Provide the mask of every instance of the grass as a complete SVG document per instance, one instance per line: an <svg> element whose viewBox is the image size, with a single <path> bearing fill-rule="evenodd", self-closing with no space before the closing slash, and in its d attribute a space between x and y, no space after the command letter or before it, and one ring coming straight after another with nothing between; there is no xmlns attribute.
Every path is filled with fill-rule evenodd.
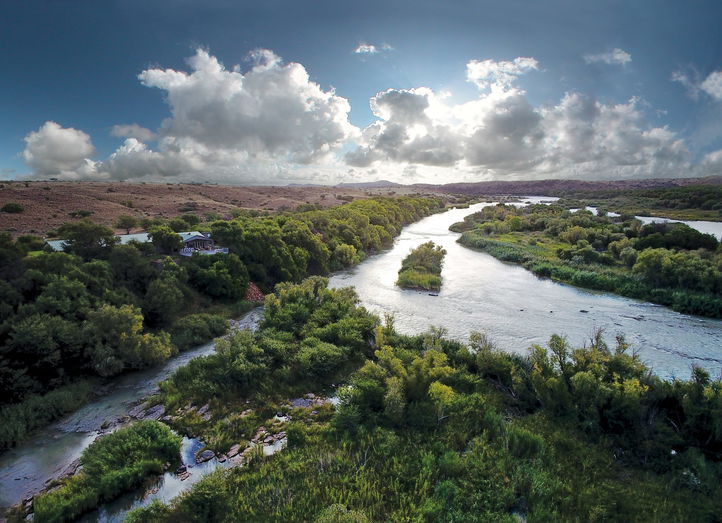
<svg viewBox="0 0 722 523"><path fill-rule="evenodd" d="M77 409L89 401L92 396L94 382L90 380L85 380L61 387L43 395L36 395L30 396L21 402L0 407L0 451L10 448L27 438L34 430L44 426Z"/></svg>

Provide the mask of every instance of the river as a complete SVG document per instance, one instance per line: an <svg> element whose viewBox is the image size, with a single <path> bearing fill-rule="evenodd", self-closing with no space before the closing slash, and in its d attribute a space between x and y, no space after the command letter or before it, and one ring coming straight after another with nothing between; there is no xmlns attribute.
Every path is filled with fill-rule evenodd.
<svg viewBox="0 0 722 523"><path fill-rule="evenodd" d="M471 331L484 331L505 351L525 353L531 344L545 344L553 333L566 335L574 346L581 346L589 339L595 328L603 328L610 345L616 333L623 333L644 362L663 378L689 378L692 364L704 367L717 377L722 373L722 321L681 314L664 307L604 293L581 289L540 278L519 266L498 261L490 255L461 246L456 241L460 235L447 230L450 225L491 203L474 204L468 209L456 209L428 217L405 228L390 250L369 258L359 265L330 278L330 287L355 286L363 305L377 314L393 313L398 331L412 335L426 331L430 324L447 328L450 337L466 342ZM394 284L403 259L412 248L431 240L448 250L442 273L443 285L437 297L425 292L400 289Z"/></svg>
<svg viewBox="0 0 722 523"><path fill-rule="evenodd" d="M0 455L0 516L7 508L25 497L42 489L46 481L61 474L101 432L105 422L117 419L127 414L133 406L156 390L158 383L168 378L175 370L194 358L212 353L215 347L212 342L174 356L159 367L126 374L114 381L110 392L89 403L72 414L47 427L22 444ZM260 319L261 309L257 308L248 313L236 324L235 328L254 328Z"/></svg>

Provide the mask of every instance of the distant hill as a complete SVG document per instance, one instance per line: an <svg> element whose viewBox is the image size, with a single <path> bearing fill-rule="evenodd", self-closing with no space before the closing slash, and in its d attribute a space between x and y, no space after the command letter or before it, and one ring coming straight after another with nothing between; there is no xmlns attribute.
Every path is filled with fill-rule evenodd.
<svg viewBox="0 0 722 523"><path fill-rule="evenodd" d="M431 184L416 184L411 186L421 191L426 190L475 195L515 195L519 196L530 195L557 196L584 191L613 190L628 190L697 185L722 185L722 176L701 178L668 178L596 182L577 180L562 180L558 179L530 181L496 181L469 183L455 183L435 185Z"/></svg>
<svg viewBox="0 0 722 523"><path fill-rule="evenodd" d="M367 182L351 182L341 183L336 186L339 187L354 188L363 189L377 188L392 187L399 187L403 185L385 180L377 180L379 181Z"/></svg>

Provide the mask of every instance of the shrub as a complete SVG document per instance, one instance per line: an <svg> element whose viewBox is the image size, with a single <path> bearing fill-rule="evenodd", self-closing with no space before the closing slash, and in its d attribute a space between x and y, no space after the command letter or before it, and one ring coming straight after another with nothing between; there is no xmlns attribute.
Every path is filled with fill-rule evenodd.
<svg viewBox="0 0 722 523"><path fill-rule="evenodd" d="M176 322L171 331L171 341L181 351L200 345L224 334L228 328L228 323L221 315L202 313L187 316Z"/></svg>
<svg viewBox="0 0 722 523"><path fill-rule="evenodd" d="M109 501L139 484L147 477L162 472L166 462L177 462L179 457L181 438L160 422L146 420L138 422L95 441L83 453L80 460L83 467L81 471L68 479L59 489L38 496L34 499L35 519L39 521L65 521L74 519L97 506L101 502Z"/></svg>
<svg viewBox="0 0 722 523"><path fill-rule="evenodd" d="M7 213L21 213L24 211L24 207L20 204L15 202L10 202L3 205L3 206L0 210L1 211Z"/></svg>

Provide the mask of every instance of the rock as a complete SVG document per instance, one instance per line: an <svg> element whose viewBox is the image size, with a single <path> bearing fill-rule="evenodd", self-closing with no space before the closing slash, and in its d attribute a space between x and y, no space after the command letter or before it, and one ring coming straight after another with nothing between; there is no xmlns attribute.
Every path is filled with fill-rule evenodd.
<svg viewBox="0 0 722 523"><path fill-rule="evenodd" d="M316 415L319 413L315 410L311 411L310 415Z"/></svg>
<svg viewBox="0 0 722 523"><path fill-rule="evenodd" d="M229 450L227 455L230 457L234 457L235 456L239 453L241 448L241 444L234 444Z"/></svg>
<svg viewBox="0 0 722 523"><path fill-rule="evenodd" d="M226 455L221 455L218 457L218 461L221 463L223 463L228 459Z"/></svg>
<svg viewBox="0 0 722 523"><path fill-rule="evenodd" d="M179 477L180 481L184 481L190 477L191 473L187 471L179 475Z"/></svg>
<svg viewBox="0 0 722 523"><path fill-rule="evenodd" d="M582 309L578 312L584 313L588 313L590 311Z"/></svg>
<svg viewBox="0 0 722 523"><path fill-rule="evenodd" d="M274 441L274 437L272 436L268 436L262 441L265 443L270 443Z"/></svg>
<svg viewBox="0 0 722 523"><path fill-rule="evenodd" d="M200 415L202 415L206 413L209 409L209 405L208 403L204 405L196 412Z"/></svg>
<svg viewBox="0 0 722 523"><path fill-rule="evenodd" d="M170 415L166 415L162 417L159 420L167 423L172 421L173 419L174 418Z"/></svg>
<svg viewBox="0 0 722 523"><path fill-rule="evenodd" d="M313 393L308 393L304 396L309 399L313 399L317 396Z"/></svg>
<svg viewBox="0 0 722 523"><path fill-rule="evenodd" d="M308 399L300 398L295 398L297 399L292 399L290 402L291 407L298 408L304 408L308 407L312 405L312 401Z"/></svg>
<svg viewBox="0 0 722 523"><path fill-rule="evenodd" d="M209 421L211 418L211 412L206 412L200 417L205 421Z"/></svg>
<svg viewBox="0 0 722 523"><path fill-rule="evenodd" d="M109 428L111 425L111 421L107 420L105 420L101 425L101 430L105 430Z"/></svg>
<svg viewBox="0 0 722 523"><path fill-rule="evenodd" d="M184 464L183 464L176 470L176 474L180 475L186 472L188 467Z"/></svg>
<svg viewBox="0 0 722 523"><path fill-rule="evenodd" d="M162 416L165 414L165 405L159 404L149 409L144 413L143 418L146 419L158 420Z"/></svg>
<svg viewBox="0 0 722 523"><path fill-rule="evenodd" d="M206 462L214 458L215 457L215 453L211 450L210 449L206 449L196 456L196 461L198 464Z"/></svg>
<svg viewBox="0 0 722 523"><path fill-rule="evenodd" d="M140 419L144 416L145 410L145 405L143 404L139 404L132 408L128 413L128 414L131 418Z"/></svg>

